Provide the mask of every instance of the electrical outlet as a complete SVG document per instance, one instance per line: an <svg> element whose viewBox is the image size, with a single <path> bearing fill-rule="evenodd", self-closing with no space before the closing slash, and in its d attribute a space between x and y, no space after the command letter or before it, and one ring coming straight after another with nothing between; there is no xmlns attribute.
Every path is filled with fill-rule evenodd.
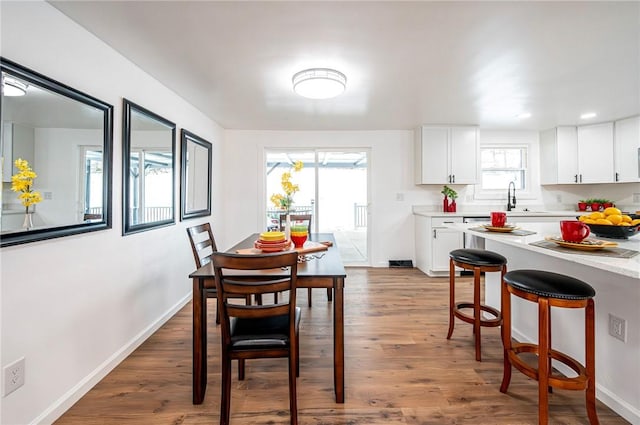
<svg viewBox="0 0 640 425"><path fill-rule="evenodd" d="M563 203L562 202L562 198L561 194L556 194L556 202L559 204Z"/></svg>
<svg viewBox="0 0 640 425"><path fill-rule="evenodd" d="M14 391L23 385L24 385L25 373L25 359L26 358L22 357L11 364L4 367L3 372L3 380L4 384L3 389L3 396L6 396Z"/></svg>
<svg viewBox="0 0 640 425"><path fill-rule="evenodd" d="M404 193L398 192L400 193L396 193L396 201L404 201Z"/></svg>
<svg viewBox="0 0 640 425"><path fill-rule="evenodd" d="M609 313L609 334L616 338L622 340L620 341L626 342L626 320L613 315Z"/></svg>
<svg viewBox="0 0 640 425"><path fill-rule="evenodd" d="M640 193L633 193L633 203L637 203L636 204L640 203Z"/></svg>

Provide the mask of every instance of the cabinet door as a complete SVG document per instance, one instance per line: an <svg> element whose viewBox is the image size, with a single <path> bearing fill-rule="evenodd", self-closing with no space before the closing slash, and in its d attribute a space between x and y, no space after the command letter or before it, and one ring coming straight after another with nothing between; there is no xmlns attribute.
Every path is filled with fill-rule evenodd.
<svg viewBox="0 0 640 425"><path fill-rule="evenodd" d="M421 127L421 137L419 141L421 149L420 155L421 165L421 178L419 182L423 184L448 184L449 167L448 164L448 128L439 128Z"/></svg>
<svg viewBox="0 0 640 425"><path fill-rule="evenodd" d="M613 155L614 150L613 145L613 123L598 124L578 127L578 162L580 173L580 183L610 183L614 182Z"/></svg>
<svg viewBox="0 0 640 425"><path fill-rule="evenodd" d="M450 172L454 180L450 183L461 184L475 184L477 181L478 147L477 128L451 128L450 133L450 144L449 155L451 167Z"/></svg>
<svg viewBox="0 0 640 425"><path fill-rule="evenodd" d="M614 155L615 177L616 182L640 182L640 116L638 116L615 122L614 147Z"/></svg>
<svg viewBox="0 0 640 425"><path fill-rule="evenodd" d="M447 228L433 228L432 261L431 271L449 271L449 253L453 250L462 248L463 241L462 238L462 233L456 230Z"/></svg>
<svg viewBox="0 0 640 425"><path fill-rule="evenodd" d="M578 139L576 127L558 127L556 130L557 156L557 183L564 184L579 183L578 154ZM546 158L540 157L541 162L546 161Z"/></svg>

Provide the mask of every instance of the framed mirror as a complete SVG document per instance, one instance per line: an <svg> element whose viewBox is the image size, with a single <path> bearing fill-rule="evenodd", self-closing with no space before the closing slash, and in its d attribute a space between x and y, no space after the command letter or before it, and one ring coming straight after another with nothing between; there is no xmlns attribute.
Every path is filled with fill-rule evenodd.
<svg viewBox="0 0 640 425"><path fill-rule="evenodd" d="M175 223L175 141L176 125L154 113L124 98L123 107L123 235L144 231L173 224Z"/></svg>
<svg viewBox="0 0 640 425"><path fill-rule="evenodd" d="M212 166L212 147L211 143L182 128L181 133L181 220L198 217L211 215L211 188Z"/></svg>
<svg viewBox="0 0 640 425"><path fill-rule="evenodd" d="M0 140L2 187L0 242L2 247L111 228L113 106L0 56L1 85L0 120L1 125Z"/></svg>

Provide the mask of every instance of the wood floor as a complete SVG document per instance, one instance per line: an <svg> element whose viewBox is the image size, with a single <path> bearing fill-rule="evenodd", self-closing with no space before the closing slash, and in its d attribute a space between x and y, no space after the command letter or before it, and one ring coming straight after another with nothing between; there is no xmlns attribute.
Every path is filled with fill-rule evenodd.
<svg viewBox="0 0 640 425"><path fill-rule="evenodd" d="M448 321L448 280L429 278L417 269L388 269L348 268L345 292L345 404L335 404L333 396L331 303L327 303L326 290L314 289L312 309L306 306L306 290L300 290L298 300L303 312L300 346L301 358L298 392L299 423L330 425L421 424L537 424L537 384L514 369L508 394L498 392L502 376L502 354L498 328L483 328L482 343L483 362L475 362L471 326L458 321L452 339L446 340ZM214 301L210 299L209 320L212 325L209 330L208 386L204 404L192 405L191 374L191 303L183 309L57 421L58 425L123 424L217 424L219 420L219 331L216 327ZM231 404L231 424L285 424L289 422L286 358L247 361L247 378L239 383L234 374ZM555 390L550 396L550 424L588 424L582 391ZM624 424L628 423L598 401L598 413L601 424ZM461 281L459 294L470 294L470 278Z"/></svg>

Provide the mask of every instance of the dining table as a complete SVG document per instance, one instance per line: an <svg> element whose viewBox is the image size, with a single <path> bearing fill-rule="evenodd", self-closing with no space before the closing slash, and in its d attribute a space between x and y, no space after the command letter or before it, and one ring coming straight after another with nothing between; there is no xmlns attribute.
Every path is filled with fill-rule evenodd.
<svg viewBox="0 0 640 425"><path fill-rule="evenodd" d="M297 288L326 288L333 291L333 315L334 389L336 403L344 403L344 296L343 292L346 273L333 233L311 233L308 240L312 242L321 242L327 246L326 250L301 255L297 270ZM193 312L193 404L202 404L204 399L207 385L207 304L206 288L215 288L215 274L212 262L204 265L189 275L193 282L192 308ZM259 234L255 232L226 251L234 254L239 250L246 250L254 247L254 242L259 239ZM278 276L279 270L272 270L268 272L270 276Z"/></svg>

